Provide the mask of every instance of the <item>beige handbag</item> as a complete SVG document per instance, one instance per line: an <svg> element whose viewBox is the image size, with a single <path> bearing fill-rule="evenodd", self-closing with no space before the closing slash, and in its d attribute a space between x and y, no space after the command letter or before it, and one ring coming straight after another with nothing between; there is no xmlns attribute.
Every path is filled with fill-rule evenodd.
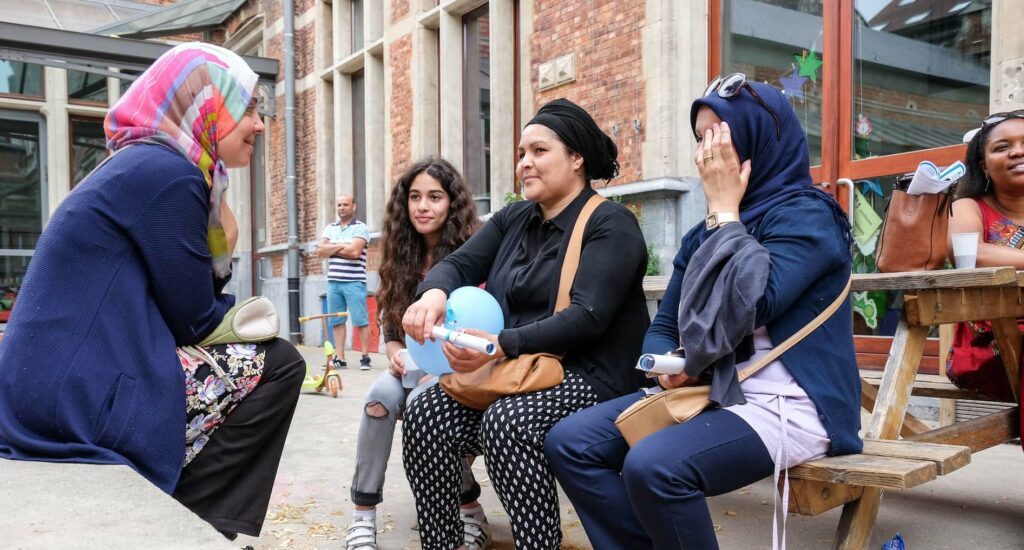
<svg viewBox="0 0 1024 550"><path fill-rule="evenodd" d="M442 376L439 382L444 391L461 404L477 410L484 410L501 397L538 391L553 387L563 382L564 373L559 356L547 353L521 354L515 358L492 361L472 372L447 374ZM563 310L570 305L570 290L577 271L581 253L584 228L593 212L605 199L599 195L594 195L585 204L575 223L561 269L558 292L554 312Z"/></svg>
<svg viewBox="0 0 1024 550"><path fill-rule="evenodd" d="M278 336L280 329L280 321L274 305L268 298L261 296L255 296L235 305L227 311L218 326L197 345L202 346L211 346L223 344L267 341Z"/></svg>
<svg viewBox="0 0 1024 550"><path fill-rule="evenodd" d="M617 427L631 447L647 436L666 427L688 421L713 404L709 399L710 385L685 387L666 390L643 398L624 410L615 421ZM844 289L832 304L805 326L752 365L739 373L738 378L741 382L775 360L829 319L845 301L850 289L850 280Z"/></svg>

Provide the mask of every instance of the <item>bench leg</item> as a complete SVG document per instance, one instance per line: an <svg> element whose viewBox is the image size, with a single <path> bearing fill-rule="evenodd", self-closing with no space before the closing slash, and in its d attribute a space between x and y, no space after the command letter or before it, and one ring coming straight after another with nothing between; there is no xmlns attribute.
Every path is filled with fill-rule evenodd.
<svg viewBox="0 0 1024 550"><path fill-rule="evenodd" d="M861 498L844 506L839 525L837 529L834 549L839 550L862 550L867 548L879 508L882 490L874 487L865 487Z"/></svg>
<svg viewBox="0 0 1024 550"><path fill-rule="evenodd" d="M1018 395L1020 375L1019 370L1022 340L1018 327L1017 319L1012 318L992 320L993 331L998 342L1000 353L1014 397L1019 401L1021 396Z"/></svg>
<svg viewBox="0 0 1024 550"><path fill-rule="evenodd" d="M904 317L898 325L880 386L876 395L872 415L864 437L874 439L897 439L900 433L915 378L917 374L928 330L926 326L909 326ZM834 549L859 550L867 547L879 508L882 490L877 488L865 487L862 497L845 505L837 531Z"/></svg>

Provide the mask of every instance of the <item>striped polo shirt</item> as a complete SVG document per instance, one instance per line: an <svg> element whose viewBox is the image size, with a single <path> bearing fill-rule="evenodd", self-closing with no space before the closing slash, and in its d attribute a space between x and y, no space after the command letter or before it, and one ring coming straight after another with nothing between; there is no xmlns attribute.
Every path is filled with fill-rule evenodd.
<svg viewBox="0 0 1024 550"><path fill-rule="evenodd" d="M328 281L345 282L366 282L367 247L364 247L358 259L349 259L338 256L329 257L328 276ZM362 239L368 244L370 239L368 228L363 222L354 219L344 227L338 222L330 223L324 230L322 236L333 244L347 243L357 238Z"/></svg>

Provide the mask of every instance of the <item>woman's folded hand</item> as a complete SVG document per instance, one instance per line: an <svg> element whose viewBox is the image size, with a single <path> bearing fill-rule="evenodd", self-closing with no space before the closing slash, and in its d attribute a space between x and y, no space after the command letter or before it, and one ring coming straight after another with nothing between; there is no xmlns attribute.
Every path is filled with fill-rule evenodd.
<svg viewBox="0 0 1024 550"><path fill-rule="evenodd" d="M444 342L442 346L442 350L452 369L456 372L472 372L478 369L491 360L503 358L505 355L500 345L496 336L480 330L472 329L465 329L465 333L480 337L495 343L496 350L494 355L490 355L470 349L461 348L449 342Z"/></svg>
<svg viewBox="0 0 1024 550"><path fill-rule="evenodd" d="M663 374L658 376L658 384L665 389L671 389L688 386L696 386L697 380L688 376L685 372L672 375L667 375Z"/></svg>

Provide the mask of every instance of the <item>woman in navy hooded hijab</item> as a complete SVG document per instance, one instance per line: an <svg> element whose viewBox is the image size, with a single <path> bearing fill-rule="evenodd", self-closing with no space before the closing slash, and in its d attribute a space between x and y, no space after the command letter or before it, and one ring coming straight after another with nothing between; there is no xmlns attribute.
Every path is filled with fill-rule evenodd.
<svg viewBox="0 0 1024 550"><path fill-rule="evenodd" d="M643 353L663 354L685 348L685 372L657 377L657 386L580 411L557 424L546 438L545 451L554 473L574 505L594 548L718 548L705 497L730 492L797 464L822 456L861 452L862 444L858 436L860 385L855 362L849 299L829 320L778 359L740 383L736 374L813 320L844 292L851 270L850 225L832 197L812 187L806 138L789 103L779 91L738 74L714 81L691 108L691 125L698 143L694 159L701 176L710 215L684 235L664 298L644 341ZM713 406L692 420L653 433L630 448L613 423L619 413L649 393L699 383L710 383Z"/></svg>

